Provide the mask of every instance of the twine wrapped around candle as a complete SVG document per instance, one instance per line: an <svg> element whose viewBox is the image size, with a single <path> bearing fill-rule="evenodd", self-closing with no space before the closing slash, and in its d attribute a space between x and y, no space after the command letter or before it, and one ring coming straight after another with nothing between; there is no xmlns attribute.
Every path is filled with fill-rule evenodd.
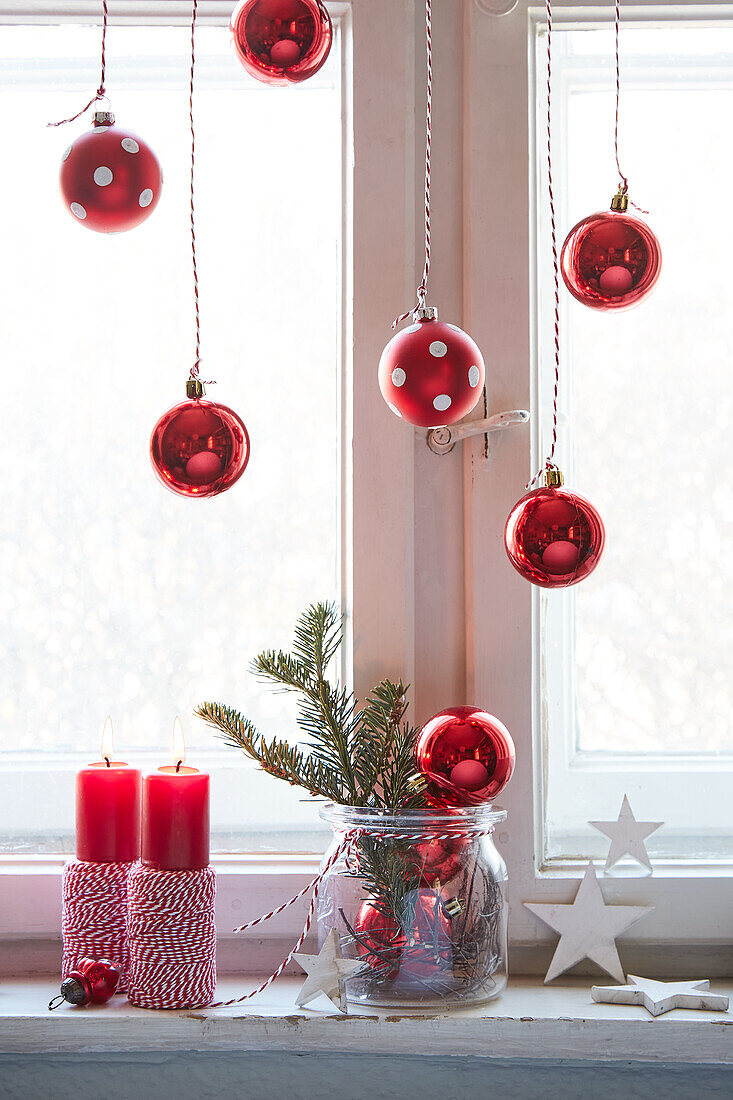
<svg viewBox="0 0 733 1100"><path fill-rule="evenodd" d="M216 941L214 920L215 874L210 867L193 870L158 870L137 862L130 873L128 895L128 935L130 962L128 993L131 1002L140 1007L154 1009L169 1009L208 1005L212 1001L216 983L215 954Z"/></svg>
<svg viewBox="0 0 733 1100"><path fill-rule="evenodd" d="M107 959L114 963L121 975L118 990L126 990L129 965L127 924L128 878L134 863L100 863L75 860L65 865L62 880L62 978L66 977L71 970L77 969L79 961L84 958Z"/></svg>

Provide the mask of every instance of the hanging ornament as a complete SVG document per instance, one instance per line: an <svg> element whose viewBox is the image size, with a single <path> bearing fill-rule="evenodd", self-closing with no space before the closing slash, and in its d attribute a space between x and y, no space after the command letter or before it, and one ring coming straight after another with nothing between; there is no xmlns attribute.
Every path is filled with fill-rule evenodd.
<svg viewBox="0 0 733 1100"><path fill-rule="evenodd" d="M601 558L605 542L605 528L599 513L589 501L579 494L562 488L562 474L555 466L545 470L545 485L529 492L516 504L508 518L505 530L505 544L510 561L523 577L538 586L549 588L563 588L577 583L593 572Z"/></svg>
<svg viewBox="0 0 733 1100"><path fill-rule="evenodd" d="M303 82L315 74L325 62L330 51L333 35L331 19L322 0L241 0L232 13L230 27L235 53L243 66L250 75L267 84L281 86Z"/></svg>
<svg viewBox="0 0 733 1100"><path fill-rule="evenodd" d="M405 898L404 914L413 913L404 929L386 901L380 898L368 898L361 905L354 924L353 934L360 957L386 981L423 980L449 968L452 961L451 932L451 917L446 913L440 893L432 889L418 889Z"/></svg>
<svg viewBox="0 0 733 1100"><path fill-rule="evenodd" d="M77 1006L84 1006L91 1003L100 1004L107 1002L114 994L119 984L120 974L118 968L108 960L96 960L85 958L80 960L76 969L71 971L61 984L59 993L49 1004L49 1009L54 1009L64 1002Z"/></svg>
<svg viewBox="0 0 733 1100"><path fill-rule="evenodd" d="M162 172L156 155L143 139L131 131L116 126L114 115L108 110L97 110L94 115L92 130L76 139L63 154L59 180L61 193L66 207L77 221L89 229L103 233L127 231L144 222L158 205L162 187ZM107 0L102 0L101 76L99 85L94 95L81 111L71 117L49 125L60 126L76 120L100 100L105 99L106 41L108 18Z"/></svg>
<svg viewBox="0 0 733 1100"><path fill-rule="evenodd" d="M204 384L199 377L201 332L195 227L194 178L195 152L195 133L193 107L195 60L195 34L198 0L192 0L191 33L191 57L189 91L189 121L191 141L190 178L190 237L194 298L195 350L194 361L186 387L187 400L172 407L156 423L150 438L150 455L154 470L161 482L173 492L186 497L212 497L228 489L240 478L248 463L250 454L249 436L243 420L231 409L219 403L204 400Z"/></svg>
<svg viewBox="0 0 733 1100"><path fill-rule="evenodd" d="M423 727L419 735L416 752L418 772L427 779L426 797L432 805L443 807L476 805L492 801L504 788L511 778L515 761L515 748L509 732L499 720L482 709L472 706L462 706L446 709L433 716Z"/></svg>
<svg viewBox="0 0 733 1100"><path fill-rule="evenodd" d="M160 418L152 432L150 443L150 453L155 473L166 487L183 496L207 497L216 495L231 487L242 475L249 459L250 447L247 430L241 418L231 409L215 402L203 400L204 387L199 379L187 381L187 400L175 405Z"/></svg>
<svg viewBox="0 0 733 1100"><path fill-rule="evenodd" d="M410 317L414 323L394 336L383 350L379 365L378 376L381 393L392 412L414 426L432 428L453 424L469 413L481 398L485 381L485 366L480 350L470 336L457 326L438 321L437 309L426 305L427 289L431 258L431 166L432 144L432 0L425 0L426 28L426 125L424 210L425 256L422 280L417 290L417 305L394 320L392 329Z"/></svg>
<svg viewBox="0 0 733 1100"><path fill-rule="evenodd" d="M579 494L563 489L563 476L554 463L558 431L558 406L560 379L560 309L559 274L552 174L551 121L551 77L552 1L546 0L547 28L546 51L546 100L547 166L554 290L554 378L551 445L544 466L524 487L531 491L521 498L511 511L505 527L505 545L510 561L524 578L541 587L560 588L574 584L588 576L598 564L604 548L605 530L601 517L591 503ZM545 485L536 489L532 488L542 476Z"/></svg>
<svg viewBox="0 0 733 1100"><path fill-rule="evenodd" d="M76 220L89 229L104 233L127 231L144 222L158 205L162 187L162 172L156 155L138 135L115 125L111 112L98 111L94 115L94 128L76 139L63 155L60 176L60 188L65 205Z"/></svg>
<svg viewBox="0 0 733 1100"><path fill-rule="evenodd" d="M437 310L431 307L419 307L415 313L417 322L395 335L383 351L379 366L379 382L382 395L392 411L410 424L429 428L455 423L473 409L481 396L485 379L485 368L481 352L470 336L456 326L438 321Z"/></svg>
<svg viewBox="0 0 733 1100"><path fill-rule="evenodd" d="M658 280L661 269L661 248L655 235L643 221L627 213L629 198L622 189L612 200L611 211L597 213L582 220L570 232L562 248L561 267L565 285L577 300L592 308L603 310L621 310L637 304L649 294Z"/></svg>
<svg viewBox="0 0 733 1100"><path fill-rule="evenodd" d="M620 23L620 0L615 0L615 39L616 95L614 144L616 164L620 181L618 191L612 201L610 210L591 215L575 225L566 238L561 252L561 269L565 284L572 295L583 304L598 310L621 310L631 307L646 298L658 281L661 269L661 247L655 235L643 221L629 214L628 178L621 171L619 156L620 54L619 45Z"/></svg>

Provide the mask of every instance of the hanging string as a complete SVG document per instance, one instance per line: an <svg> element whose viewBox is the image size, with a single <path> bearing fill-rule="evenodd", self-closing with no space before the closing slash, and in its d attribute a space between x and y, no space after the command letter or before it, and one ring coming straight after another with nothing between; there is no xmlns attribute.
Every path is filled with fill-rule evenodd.
<svg viewBox="0 0 733 1100"><path fill-rule="evenodd" d="M199 379L200 353L200 320L199 291L195 229L194 173L195 165L195 130L193 108L195 62L195 31L197 15L198 0L192 0L191 35L191 55L189 93L189 116L191 143L190 183L190 215L191 249L195 319L195 352L194 361L190 371L190 379Z"/></svg>
<svg viewBox="0 0 733 1100"><path fill-rule="evenodd" d="M83 115L99 100L107 98L105 88L106 64L106 37L108 21L108 0L102 0L102 28L101 51L101 65L100 82L95 94L81 110L69 118L47 124L48 127L57 127L74 121Z"/></svg>
<svg viewBox="0 0 733 1100"><path fill-rule="evenodd" d="M546 0L547 39L546 90L547 116L546 115L548 189L553 265L554 315L554 375L552 437L550 450L542 468L527 483L525 488L529 489L536 483L545 471L553 468L557 439L560 356L560 304L558 251L552 168L551 121L552 64L551 44L552 34L552 0Z"/></svg>
<svg viewBox="0 0 733 1100"><path fill-rule="evenodd" d="M424 228L425 259L422 279L417 289L417 305L396 318L391 325L393 329L404 320L416 314L418 310L425 306L427 293L427 285L430 269L431 251L431 172L432 130L432 86L433 78L432 55L432 0L425 0L426 46L426 143L425 147L424 218Z"/></svg>
<svg viewBox="0 0 733 1100"><path fill-rule="evenodd" d="M614 146L615 158L619 179L619 191L628 197L628 179L624 174L621 168L619 156L619 116L621 83L620 78L620 36L621 0L615 0L615 17L614 21L615 39L615 74L616 72ZM642 213L648 214L649 211L642 209L629 198L629 204Z"/></svg>

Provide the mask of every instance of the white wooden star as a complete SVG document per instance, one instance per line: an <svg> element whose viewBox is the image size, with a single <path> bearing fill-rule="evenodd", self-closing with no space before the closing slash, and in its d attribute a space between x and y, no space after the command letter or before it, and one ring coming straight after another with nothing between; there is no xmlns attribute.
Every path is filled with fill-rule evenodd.
<svg viewBox="0 0 733 1100"><path fill-rule="evenodd" d="M545 978L545 984L587 957L617 980L623 982L624 974L614 939L653 910L653 906L606 905L595 872L594 865L590 861L573 903L524 903L526 907L561 936Z"/></svg>
<svg viewBox="0 0 733 1100"><path fill-rule="evenodd" d="M331 929L318 955L296 953L292 956L306 972L308 976L300 990L296 999L296 1005L303 1007L323 992L341 1012L346 1012L346 1003L345 980L358 971L363 970L365 965L363 960L347 960L342 957L339 939L335 929Z"/></svg>
<svg viewBox="0 0 733 1100"><path fill-rule="evenodd" d="M611 844L604 868L607 872L626 855L630 856L649 871L653 871L644 841L649 835L661 827L665 822L642 822L635 819L628 798L625 794L617 821L590 821L589 824L610 838Z"/></svg>
<svg viewBox="0 0 733 1100"><path fill-rule="evenodd" d="M591 993L593 1000L600 1003L643 1005L652 1016L657 1016L677 1008L717 1011L727 1011L729 1006L729 997L709 992L710 984L709 980L678 982L663 982L628 974L628 981L634 984L618 986L592 986Z"/></svg>

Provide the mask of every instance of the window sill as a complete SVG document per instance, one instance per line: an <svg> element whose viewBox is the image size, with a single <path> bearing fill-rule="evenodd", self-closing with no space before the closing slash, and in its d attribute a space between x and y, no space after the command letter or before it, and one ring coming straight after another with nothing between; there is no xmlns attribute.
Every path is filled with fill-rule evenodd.
<svg viewBox="0 0 733 1100"><path fill-rule="evenodd" d="M482 1008L458 1010L448 1015L405 1014L395 1010L355 1010L346 1018L329 1009L325 998L317 1002L318 1009L298 1009L293 1002L302 979L285 976L249 1004L216 1010L188 1010L153 1013L133 1007L120 997L107 1006L84 1010L65 1006L50 1014L45 1006L57 987L51 979L4 981L0 987L0 1048L5 1054L60 1053L175 1051L278 1051L407 1054L420 1049L431 1055L469 1055L508 1059L546 1060L550 1057L611 1063L622 1062L733 1064L733 1014L676 1010L654 1020L642 1008L592 1003L589 977L544 987L537 979L514 978L500 999ZM226 997L238 996L255 986L255 978L228 977L221 979L216 994ZM733 995L733 983L713 983L714 991Z"/></svg>

